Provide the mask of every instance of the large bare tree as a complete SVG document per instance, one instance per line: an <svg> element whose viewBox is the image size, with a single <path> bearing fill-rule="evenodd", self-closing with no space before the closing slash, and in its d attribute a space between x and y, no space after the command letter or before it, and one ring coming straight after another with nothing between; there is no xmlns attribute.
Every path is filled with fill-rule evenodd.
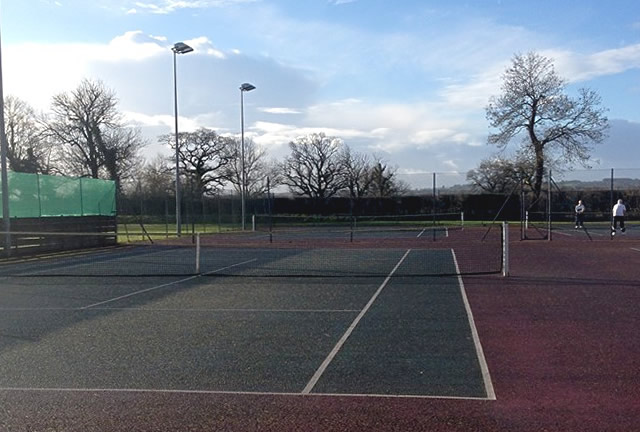
<svg viewBox="0 0 640 432"><path fill-rule="evenodd" d="M572 98L565 94L566 82L555 73L552 60L537 53L533 52L524 55L514 55L511 66L504 72L501 96L492 97L486 109L486 114L491 126L496 131L489 135L488 142L504 149L515 137L521 137L523 150L532 154L535 159L535 172L533 190L536 196L540 195L545 169L545 160L553 154L556 160L561 160L566 164L577 161L584 164L588 161L593 144L599 143L605 138L608 124L604 109L600 107L600 97L596 92L588 89L579 89L577 98Z"/></svg>
<svg viewBox="0 0 640 432"><path fill-rule="evenodd" d="M182 132L178 134L178 155L181 174L194 189L194 193L199 195L216 192L227 181L227 166L233 162L233 149L232 138L221 136L214 131L205 128L201 128L193 132ZM175 151L175 135L167 134L159 137L159 142L167 144Z"/></svg>
<svg viewBox="0 0 640 432"><path fill-rule="evenodd" d="M46 121L46 132L51 140L61 144L67 172L76 175L86 175L96 178L105 177L119 182L125 173L131 173L130 168L138 163L138 150L145 145L138 130L125 127L121 115L117 109L117 99L115 93L104 86L102 82L84 79L76 89L69 93L64 93L54 96L51 109L52 113Z"/></svg>
<svg viewBox="0 0 640 432"><path fill-rule="evenodd" d="M332 197L345 186L342 166L340 157L342 142L339 138L329 137L322 133L318 133L300 137L289 143L291 152L282 165L283 184L287 185L294 194L307 197L320 199Z"/></svg>

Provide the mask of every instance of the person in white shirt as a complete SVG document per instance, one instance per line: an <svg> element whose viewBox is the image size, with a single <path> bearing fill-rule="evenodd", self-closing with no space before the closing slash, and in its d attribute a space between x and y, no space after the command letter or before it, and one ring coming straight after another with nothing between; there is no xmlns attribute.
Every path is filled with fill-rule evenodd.
<svg viewBox="0 0 640 432"><path fill-rule="evenodd" d="M581 200L577 200L579 201L575 207L575 227L576 229L583 228L584 220L584 215L585 207Z"/></svg>
<svg viewBox="0 0 640 432"><path fill-rule="evenodd" d="M612 210L613 218L612 235L616 235L615 234L618 224L620 225L620 229L623 234L625 230L625 218L626 208L624 204L622 199L618 199L617 203L614 206Z"/></svg>

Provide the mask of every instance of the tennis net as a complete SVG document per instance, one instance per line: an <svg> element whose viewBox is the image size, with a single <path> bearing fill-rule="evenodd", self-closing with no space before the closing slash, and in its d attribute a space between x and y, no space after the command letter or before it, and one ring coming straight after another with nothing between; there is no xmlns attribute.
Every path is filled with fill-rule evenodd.
<svg viewBox="0 0 640 432"><path fill-rule="evenodd" d="M135 242L126 242L114 233L11 233L11 257L0 260L0 276L85 276L131 277L137 276L227 276L270 277L385 277L406 251L411 250L411 258L398 274L404 276L426 276L497 273L503 270L506 244L502 230L497 226L491 230L480 227L471 227L449 232L439 231L437 236L406 234L402 232L352 238L324 233L278 236L252 231L221 234L198 235L167 238L165 233L158 235L147 233Z"/></svg>
<svg viewBox="0 0 640 432"><path fill-rule="evenodd" d="M444 231L464 228L464 214L460 212L447 213L422 214L408 215L342 215L320 216L316 215L310 216L284 215L254 215L252 229L259 232L269 232L276 236L282 234L286 235L292 232L303 233L303 232L342 233L349 234L350 237L366 236L373 232L380 233L398 231L419 233L423 231Z"/></svg>

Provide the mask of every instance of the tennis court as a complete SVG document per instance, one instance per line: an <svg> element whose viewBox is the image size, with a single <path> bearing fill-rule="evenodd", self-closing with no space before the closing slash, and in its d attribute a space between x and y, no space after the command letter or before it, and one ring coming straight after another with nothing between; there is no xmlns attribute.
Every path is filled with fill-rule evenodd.
<svg viewBox="0 0 640 432"><path fill-rule="evenodd" d="M429 248L294 248L285 236L286 247L265 248L189 247L189 241L159 246L117 248L10 261L1 266L0 385L2 389L126 390L287 394L386 395L421 397L494 399L490 376L466 297L454 248L423 240ZM193 270L193 254L199 256L199 273Z"/></svg>

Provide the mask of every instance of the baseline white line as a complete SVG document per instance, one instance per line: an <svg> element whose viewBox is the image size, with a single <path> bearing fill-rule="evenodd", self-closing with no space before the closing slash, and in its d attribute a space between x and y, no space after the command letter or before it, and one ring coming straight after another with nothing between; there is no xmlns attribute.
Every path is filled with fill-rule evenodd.
<svg viewBox="0 0 640 432"><path fill-rule="evenodd" d="M360 321L368 311L379 295L388 283L393 275L412 250L408 249L389 274L362 310L354 320L341 338L314 374L303 390L301 394L309 394L318 381L356 327Z"/></svg>
<svg viewBox="0 0 640 432"><path fill-rule="evenodd" d="M496 400L496 396L491 379L490 373L487 364L477 330L470 305L466 294L455 251L451 249L460 288L461 294L468 318L469 323L481 371L488 400Z"/></svg>
<svg viewBox="0 0 640 432"><path fill-rule="evenodd" d="M416 236L416 238L420 238L424 232L425 232L426 228L422 228L424 229Z"/></svg>
<svg viewBox="0 0 640 432"><path fill-rule="evenodd" d="M458 396L440 395L372 394L344 393L293 393L289 392L231 391L202 390L160 389L138 389L126 388L122 389L114 388L38 388L0 387L0 392L49 392L72 393L123 393L128 394L132 393L163 394L190 394L213 395L231 395L264 396L287 397L325 397L366 398L412 399L433 399L456 400L483 401L490 400L486 398Z"/></svg>
<svg viewBox="0 0 640 432"><path fill-rule="evenodd" d="M178 284L201 277L201 275L195 275L189 277L157 286L141 290L107 300L99 302L86 306L79 308L81 310L87 309L102 305L116 301L133 296L166 287ZM224 270L256 261L258 259L253 259L228 266L205 273L204 275L207 275L223 271Z"/></svg>
<svg viewBox="0 0 640 432"><path fill-rule="evenodd" d="M629 248L632 250L640 252L640 249L636 248Z"/></svg>

